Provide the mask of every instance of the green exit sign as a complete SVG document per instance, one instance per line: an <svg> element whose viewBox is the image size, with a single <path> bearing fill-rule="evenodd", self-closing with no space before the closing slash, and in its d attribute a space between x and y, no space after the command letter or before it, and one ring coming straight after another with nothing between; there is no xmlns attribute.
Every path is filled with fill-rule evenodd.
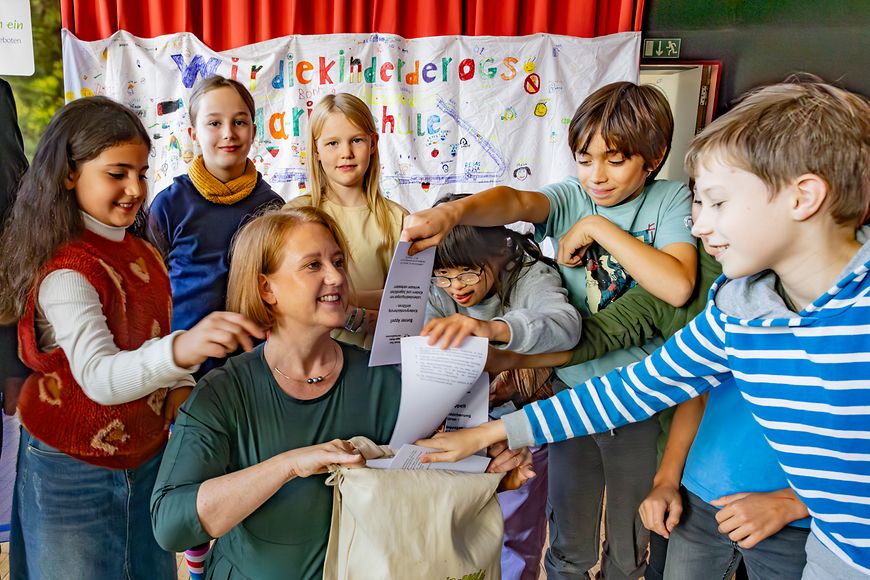
<svg viewBox="0 0 870 580"><path fill-rule="evenodd" d="M679 58L681 41L680 38L660 38L655 39L644 39L643 58L670 58L674 59Z"/></svg>

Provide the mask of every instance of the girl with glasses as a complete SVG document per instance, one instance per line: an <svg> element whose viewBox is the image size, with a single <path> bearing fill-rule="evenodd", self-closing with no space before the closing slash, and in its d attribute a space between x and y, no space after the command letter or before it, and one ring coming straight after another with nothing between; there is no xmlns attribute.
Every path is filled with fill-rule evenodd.
<svg viewBox="0 0 870 580"><path fill-rule="evenodd" d="M427 323L421 334L430 337L429 345L439 344L443 347L458 346L469 336L483 336L495 347L529 354L550 352L575 346L578 342L581 322L579 313L569 302L558 271L531 238L502 226L490 227L456 226L437 247L427 313ZM454 195L440 201L435 205L466 196Z"/></svg>
<svg viewBox="0 0 870 580"><path fill-rule="evenodd" d="M504 227L479 227L461 225L451 230L437 247L427 313L427 323L422 332L431 345L458 346L469 336L485 336L493 347L526 353L544 353L574 347L579 340L581 320L578 312L569 302L558 271L531 238ZM546 529L547 478L546 473L547 449L543 447L533 450L533 470L538 476L518 490L501 493L499 499L505 519L505 536L502 554L502 573L505 580L537 579ZM522 373L497 377L492 383L490 405L520 405L529 398L518 393L534 393L542 386L547 389L549 371L542 374ZM439 203L465 197L453 196Z"/></svg>

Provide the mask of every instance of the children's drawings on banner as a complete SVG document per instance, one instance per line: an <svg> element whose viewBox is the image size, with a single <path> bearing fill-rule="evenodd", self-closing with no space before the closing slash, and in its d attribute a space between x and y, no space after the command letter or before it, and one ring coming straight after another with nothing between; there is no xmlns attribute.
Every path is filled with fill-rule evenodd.
<svg viewBox="0 0 870 580"><path fill-rule="evenodd" d="M152 196L168 185L173 177L185 171L197 152L189 134L188 99L198 80L216 74L238 79L255 95L257 135L250 156L266 180L287 199L306 192L307 122L311 109L323 95L339 92L353 93L368 103L378 124L383 193L413 211L430 206L434 200L449 193L474 192L500 183L530 190L573 174L573 160L567 144L568 125L577 105L594 89L617 80L637 81L640 33L623 33L591 39L540 34L523 37L442 37L410 39L381 34L345 34L283 37L218 53L187 32L153 38L139 38L122 31L100 41L84 42L63 30L64 81L67 100L93 95L107 95L130 106L141 118L154 142L149 173Z"/></svg>

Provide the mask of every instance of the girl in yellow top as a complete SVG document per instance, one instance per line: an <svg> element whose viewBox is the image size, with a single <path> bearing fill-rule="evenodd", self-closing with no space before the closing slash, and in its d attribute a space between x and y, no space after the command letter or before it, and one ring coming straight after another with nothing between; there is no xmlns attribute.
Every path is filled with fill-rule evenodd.
<svg viewBox="0 0 870 580"><path fill-rule="evenodd" d="M335 336L341 341L370 348L375 323L386 276L407 210L384 197L379 186L380 167L376 124L368 106L359 98L346 93L325 96L314 108L309 120L308 147L310 158L308 165L308 182L310 193L291 200L285 207L313 206L321 209L336 221L347 240L352 253L349 274L355 295L348 307L345 328Z"/></svg>

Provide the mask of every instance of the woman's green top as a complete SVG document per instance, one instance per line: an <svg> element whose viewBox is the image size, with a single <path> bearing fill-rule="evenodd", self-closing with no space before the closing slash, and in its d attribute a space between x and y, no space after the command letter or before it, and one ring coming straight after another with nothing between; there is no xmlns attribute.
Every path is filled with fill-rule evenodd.
<svg viewBox="0 0 870 580"><path fill-rule="evenodd" d="M341 438L363 435L382 445L389 441L397 419L401 389L400 371L391 366L368 368L368 352L343 344L344 364L335 386L316 400L298 400L286 394L275 381L260 347L229 360L224 366L209 373L199 383L182 407L166 449L151 500L152 523L157 540L166 550L181 551L212 540L202 527L196 512L196 497L202 481L250 467L285 451ZM206 563L207 579L321 579L332 509L332 488L325 485L326 475L293 479L237 526L216 541Z"/></svg>

